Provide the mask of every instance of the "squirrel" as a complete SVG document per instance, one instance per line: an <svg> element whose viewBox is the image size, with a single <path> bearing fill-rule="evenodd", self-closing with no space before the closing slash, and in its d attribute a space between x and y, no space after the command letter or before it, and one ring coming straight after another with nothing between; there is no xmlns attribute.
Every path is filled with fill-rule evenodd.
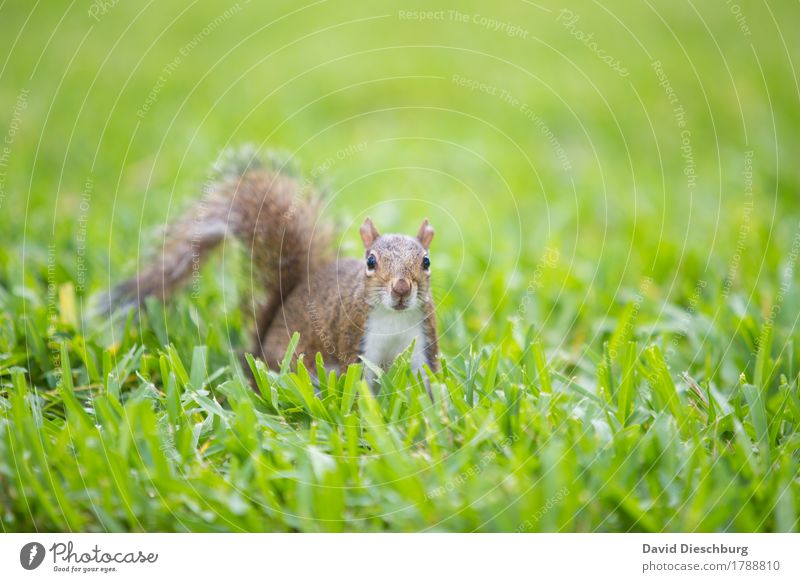
<svg viewBox="0 0 800 582"><path fill-rule="evenodd" d="M333 251L334 228L321 219L321 196L275 163L272 167L248 149L226 152L215 166L217 176L203 196L181 219L167 227L161 251L136 276L117 285L102 299L101 310L138 309L149 295L165 301L186 282L215 247L228 237L239 240L250 253L250 272L265 298L256 311L253 354L262 358L271 369L278 370L294 332L300 332L293 365L299 356L322 354L326 369L339 371L366 359L365 378L373 390L377 389L375 367L385 370L414 342L410 365L415 376L421 372L426 388L430 391L425 365L432 371L438 371L438 344L434 303L431 292L431 263L429 248L435 231L425 218L415 237L398 234L380 234L370 218L366 218L359 230L364 247L363 259L335 258Z"/></svg>

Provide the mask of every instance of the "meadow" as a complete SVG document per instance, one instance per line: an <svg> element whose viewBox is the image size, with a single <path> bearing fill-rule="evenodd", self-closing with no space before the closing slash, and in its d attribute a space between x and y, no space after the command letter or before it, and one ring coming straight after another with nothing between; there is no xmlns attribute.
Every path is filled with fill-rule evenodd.
<svg viewBox="0 0 800 582"><path fill-rule="evenodd" d="M8 0L0 4L0 523L3 531L267 531L770 532L798 530L800 506L800 287L800 94L797 2L576 2L350 3L345 1L137 3L119 0L37 3ZM377 397L362 383L360 366L324 377L316 395L308 374L323 363L308 353L297 370L270 371L251 357L254 390L236 353L249 345L252 322L239 303L251 290L240 249L226 244L194 283L167 305L151 300L138 316L115 322L90 316L91 297L133 273L160 241L160 230L200 195L221 150L244 143L283 153L301 175L327 192L326 216L340 227L339 253L360 257L359 224L369 214L382 230L413 233L426 215L437 230L431 252L443 361L429 397L402 357L384 377Z"/></svg>

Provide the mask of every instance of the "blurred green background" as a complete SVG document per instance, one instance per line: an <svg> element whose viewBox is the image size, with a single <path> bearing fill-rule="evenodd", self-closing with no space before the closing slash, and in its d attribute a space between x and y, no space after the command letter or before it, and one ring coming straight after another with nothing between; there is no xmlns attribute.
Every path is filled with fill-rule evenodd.
<svg viewBox="0 0 800 582"><path fill-rule="evenodd" d="M443 352L455 368L485 363L497 345L500 369L512 375L533 328L566 389L562 412L536 425L543 435L554 434L553 457L574 438L558 432L571 422L590 442L576 456L584 485L545 529L796 529L797 412L782 424L797 390L800 224L800 82L797 2L491 2L174 2L88 1L35 3L7 0L0 5L0 260L0 374L7 379L22 365L31 385L53 389L58 382L46 343L66 337L79 352L78 322L89 296L130 275L159 240L158 230L197 198L221 149L246 143L285 151L303 173L331 190L327 214L342 227L342 254L360 253L356 225L369 213L381 230L414 233L425 215L437 229L432 255ZM731 398L730 427L708 422L693 444L702 457L739 421L756 438L739 386L741 373L764 390L773 444L782 446L782 473L749 479L743 470L708 460L707 496L739 478L713 511L698 512L703 500L681 501L697 485L690 477L675 479L684 492L653 500L638 489L632 506L619 499L654 457L630 454L632 469L607 499L593 497L592 478L607 485L620 476L612 463L601 478L588 460L609 430L621 452L637 437L585 415L583 395L604 391L604 343L617 374L616 352L629 340L659 345L684 401L693 383ZM228 296L245 286L232 273L226 248L223 266L206 269L199 297L183 296L121 340L126 348L142 340L151 355L170 342L187 360L197 344L210 346L210 363L227 366L225 344L247 346L247 325ZM520 521L461 515L449 528L515 529ZM98 351L119 341L91 321L81 332ZM766 330L775 338L759 366L756 357ZM147 527L171 528L168 514L155 514ZM93 395L89 364L76 381ZM387 528L421 528L429 516ZM230 462L215 444L216 471ZM566 483L569 468L552 483L553 492ZM389 496L371 502L379 509L390 507ZM665 509L649 522L636 514ZM642 434L661 438L642 420ZM473 490L464 499L493 499ZM243 529L264 527L255 516ZM56 422L62 409L51 393ZM679 446L666 462L685 457ZM587 390L575 395L570 378ZM18 515L10 528L30 524ZM486 515L501 515L487 500ZM669 488L654 479L652 491ZM781 503L783 519L770 513Z"/></svg>
<svg viewBox="0 0 800 582"><path fill-rule="evenodd" d="M516 2L453 5L393 3L169 2L146 4L107 1L64 4L5 2L2 9L0 104L4 125L11 123L20 100L24 102L5 166L1 217L5 239L2 261L8 282L23 283L21 249L24 245L28 277L41 276L48 245L55 245L60 280L77 279L76 246L85 237L86 291L131 272L139 245L146 247L153 228L173 218L200 190L211 162L223 147L248 142L289 151L305 172L319 174L333 189L330 214L346 227L348 249L358 243L352 223L370 211L384 228L411 232L425 213L437 228L438 287L448 309L486 316L526 288L546 246L557 248L567 277L562 291L604 308L623 287L637 287L642 276L653 276L675 300L692 290L697 279L724 279L732 263L743 220L750 220L735 278L748 299L761 303L757 288L774 289L776 266L797 230L798 133L797 41L786 27L797 18L797 6L785 2L748 7L724 3L578 3L569 5ZM745 172L752 151L752 212L747 218ZM679 127L673 108L685 110L685 127ZM688 131L689 157L680 149ZM664 78L678 99L671 104Z"/></svg>

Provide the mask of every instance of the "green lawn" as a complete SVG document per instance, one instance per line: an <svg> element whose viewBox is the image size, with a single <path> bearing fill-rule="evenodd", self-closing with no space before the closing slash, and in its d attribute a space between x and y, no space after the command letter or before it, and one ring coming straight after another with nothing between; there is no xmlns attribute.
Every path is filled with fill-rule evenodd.
<svg viewBox="0 0 800 582"><path fill-rule="evenodd" d="M435 7L436 3L270 2L28 2L0 2L0 525L7 531L795 531L800 521L800 340L800 169L799 5L795 2L629 3L537 4L520 0ZM220 149L245 142L286 151L303 174L330 191L327 215L342 228L341 254L359 255L358 225L368 213L382 230L414 233L425 215L437 229L431 252L443 358L431 401L401 360L385 377L377 399L364 387L358 367L324 381L317 399L306 371L258 374L259 392L250 390L235 353L249 344L250 321L237 302L250 291L241 260L231 245L215 255L198 285L165 306L152 301L140 318L115 326L88 317L88 298L131 274L159 239L159 231L198 196ZM305 367L320 364L307 353Z"/></svg>

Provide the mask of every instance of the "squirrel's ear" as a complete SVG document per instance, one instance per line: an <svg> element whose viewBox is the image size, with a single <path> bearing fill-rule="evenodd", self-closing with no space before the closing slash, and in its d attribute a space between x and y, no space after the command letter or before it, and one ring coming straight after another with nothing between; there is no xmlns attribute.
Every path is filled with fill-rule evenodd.
<svg viewBox="0 0 800 582"><path fill-rule="evenodd" d="M360 229L360 235L365 247L367 248L371 247L376 239L380 236L377 230L369 217L367 217L362 225Z"/></svg>
<svg viewBox="0 0 800 582"><path fill-rule="evenodd" d="M418 232L417 237L418 241L420 242L425 249L428 249L432 240L435 231L430 225L427 217L423 222Z"/></svg>

